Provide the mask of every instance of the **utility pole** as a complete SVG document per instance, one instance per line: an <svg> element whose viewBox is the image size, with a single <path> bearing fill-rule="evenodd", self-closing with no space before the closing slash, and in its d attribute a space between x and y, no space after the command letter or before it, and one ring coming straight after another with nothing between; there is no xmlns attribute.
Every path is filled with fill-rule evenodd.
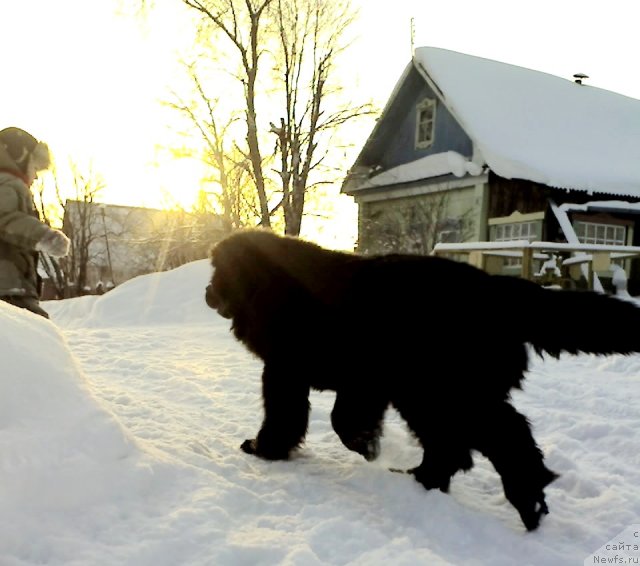
<svg viewBox="0 0 640 566"><path fill-rule="evenodd" d="M115 287L116 283L114 279L110 249L107 230L105 215L105 204L100 205L103 224L104 234L107 254L109 267L110 272L111 282Z"/></svg>

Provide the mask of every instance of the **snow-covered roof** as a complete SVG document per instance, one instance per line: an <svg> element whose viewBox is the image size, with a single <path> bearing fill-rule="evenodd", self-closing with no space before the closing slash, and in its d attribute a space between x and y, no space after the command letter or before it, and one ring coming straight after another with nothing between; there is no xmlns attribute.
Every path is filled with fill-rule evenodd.
<svg viewBox="0 0 640 566"><path fill-rule="evenodd" d="M359 189L411 182L430 177L452 174L458 177L463 177L467 174L478 175L482 174L482 166L468 159L453 150L445 152L426 156L405 164L391 168L359 183Z"/></svg>
<svg viewBox="0 0 640 566"><path fill-rule="evenodd" d="M450 173L461 178L467 174L476 175L486 165L501 177L526 179L553 187L624 196L640 196L640 100L530 69L434 47L421 47L416 49L413 61L407 66L388 101L383 116L392 105L411 69L415 67L438 95L474 143L474 155L470 159L453 151L427 156L370 176L358 176L355 169L349 179L356 181L352 188L363 189L409 182Z"/></svg>
<svg viewBox="0 0 640 566"><path fill-rule="evenodd" d="M444 102L471 138L485 163L497 174L506 178L522 178L551 186L620 195L640 196L640 101L619 94L548 74L504 63L433 47L422 47L415 50L414 64L427 80L434 83Z"/></svg>

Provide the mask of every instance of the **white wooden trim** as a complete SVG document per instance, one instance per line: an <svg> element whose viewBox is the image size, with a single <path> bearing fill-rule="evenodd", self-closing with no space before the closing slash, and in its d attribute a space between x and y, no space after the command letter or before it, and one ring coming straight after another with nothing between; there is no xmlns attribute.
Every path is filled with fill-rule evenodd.
<svg viewBox="0 0 640 566"><path fill-rule="evenodd" d="M366 195L353 195L354 199L357 204L370 202L374 202L426 195L440 192L464 189L474 189L480 184L488 183L488 175L484 174L479 176L427 184L405 188L392 188Z"/></svg>
<svg viewBox="0 0 640 566"><path fill-rule="evenodd" d="M543 211L523 214L516 210L511 215L503 217L494 217L489 219L488 222L489 226L504 224L511 224L534 221L544 220L545 212Z"/></svg>
<svg viewBox="0 0 640 566"><path fill-rule="evenodd" d="M524 240L513 240L515 241L493 242L473 242L451 243L437 243L434 248L434 252L463 253L467 253L472 250L484 250L482 251L517 249L528 249L546 251L589 252L605 252L629 254L635 254L640 255L640 246L611 245L601 244L580 244L537 241L531 242Z"/></svg>

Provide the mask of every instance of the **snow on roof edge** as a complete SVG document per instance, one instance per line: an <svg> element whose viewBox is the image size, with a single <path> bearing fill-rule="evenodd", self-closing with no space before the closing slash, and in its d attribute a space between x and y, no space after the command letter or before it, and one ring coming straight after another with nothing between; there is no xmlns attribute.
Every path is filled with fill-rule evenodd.
<svg viewBox="0 0 640 566"><path fill-rule="evenodd" d="M460 179L466 175L477 176L483 173L483 165L470 160L455 151L449 151L423 157L408 163L391 168L363 181L351 190L355 191L389 185L408 183L445 175L452 174Z"/></svg>
<svg viewBox="0 0 640 566"><path fill-rule="evenodd" d="M573 81L547 73L511 64L434 47L418 47L412 60L416 69L434 90L444 104L484 156L485 162L497 174L506 178L520 178L544 184L551 187L625 196L640 196L640 160L631 148L640 146L640 101L621 94L588 85L577 85ZM564 148L560 153L557 149L558 145Z"/></svg>

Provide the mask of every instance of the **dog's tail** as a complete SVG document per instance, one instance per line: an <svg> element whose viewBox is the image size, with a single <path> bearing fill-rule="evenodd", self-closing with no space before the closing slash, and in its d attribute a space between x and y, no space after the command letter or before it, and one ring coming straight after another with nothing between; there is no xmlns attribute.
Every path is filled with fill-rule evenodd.
<svg viewBox="0 0 640 566"><path fill-rule="evenodd" d="M546 289L532 282L513 277L492 276L492 286L496 301L505 306L511 319L519 314L523 317L516 323L524 341L530 343L538 354L545 352L557 358L563 351L574 354L580 352L604 354L640 352L640 308L635 303L595 292Z"/></svg>

